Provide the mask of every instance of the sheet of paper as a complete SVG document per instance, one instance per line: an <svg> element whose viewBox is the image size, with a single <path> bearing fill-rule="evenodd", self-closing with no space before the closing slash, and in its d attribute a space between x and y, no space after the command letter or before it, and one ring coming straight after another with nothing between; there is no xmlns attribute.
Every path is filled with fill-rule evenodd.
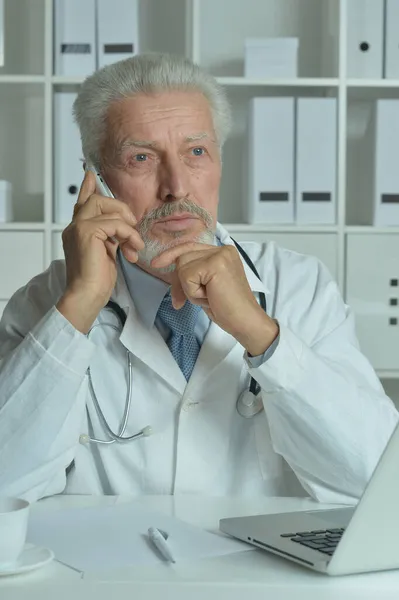
<svg viewBox="0 0 399 600"><path fill-rule="evenodd" d="M65 509L46 511L32 511L29 522L27 541L50 548L54 551L56 558L62 562L81 571L104 569L108 570L133 566L158 564L163 558L149 540L147 533L149 527L155 527L168 533L168 541L177 562L230 554L252 549L252 547L236 540L209 532L159 512L147 511L135 502L102 507Z"/></svg>

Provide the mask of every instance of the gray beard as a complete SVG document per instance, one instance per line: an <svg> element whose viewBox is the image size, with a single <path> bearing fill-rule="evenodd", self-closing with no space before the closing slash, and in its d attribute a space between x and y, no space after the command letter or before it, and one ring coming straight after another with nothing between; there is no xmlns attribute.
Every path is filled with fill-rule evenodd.
<svg viewBox="0 0 399 600"><path fill-rule="evenodd" d="M138 263L151 268L150 264L152 260L163 252L179 244L179 238L184 237L185 231L178 231L171 234L174 239L167 244L163 244L157 240L150 237L148 233L155 222L159 220L174 215L172 214L187 213L192 214L200 218L205 223L205 230L190 241L212 245L216 245L215 234L212 217L208 211L187 199L176 202L166 203L158 208L153 210L142 219L137 228L138 231L145 244L144 249L138 252ZM176 267L175 263L166 267L158 269L153 269L160 273L170 273L174 271Z"/></svg>
<svg viewBox="0 0 399 600"><path fill-rule="evenodd" d="M138 263L151 268L151 261L165 251L179 244L179 238L183 236L185 232L175 232L172 236L176 238L167 244L163 244L157 240L152 239L146 234L140 234L145 244L144 249L138 252ZM215 235L213 230L207 228L192 240L194 242L211 245L216 245ZM170 273L174 271L177 266L173 263L163 268L153 269L160 273Z"/></svg>

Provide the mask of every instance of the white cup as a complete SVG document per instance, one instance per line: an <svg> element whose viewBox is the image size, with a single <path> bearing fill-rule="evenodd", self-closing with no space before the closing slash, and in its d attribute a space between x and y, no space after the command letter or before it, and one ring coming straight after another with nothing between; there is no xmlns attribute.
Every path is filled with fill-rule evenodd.
<svg viewBox="0 0 399 600"><path fill-rule="evenodd" d="M17 498L0 497L0 567L8 566L16 562L24 547L27 533L28 518L30 505L28 501Z"/></svg>

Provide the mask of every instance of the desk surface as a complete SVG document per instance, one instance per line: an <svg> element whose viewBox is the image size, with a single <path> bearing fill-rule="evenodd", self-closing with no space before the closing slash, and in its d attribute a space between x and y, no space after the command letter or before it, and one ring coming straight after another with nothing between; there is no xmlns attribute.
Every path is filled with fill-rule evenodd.
<svg viewBox="0 0 399 600"><path fill-rule="evenodd" d="M266 552L255 550L223 557L173 565L162 563L158 566L125 569L106 576L84 576L55 561L42 569L23 575L0 578L0 600L70 600L112 600L116 598L127 598L153 600L169 598L176 600L196 600L200 598L223 600L249 600L263 598L274 600L290 599L299 600L368 599L399 598L399 571L334 578L314 572ZM219 519L224 517L321 508L321 505L306 499L284 498L262 498L254 499L232 498L210 498L195 496L148 496L134 499L149 508L172 515L209 530L217 530ZM131 497L113 497L59 496L40 501L31 510L47 510L75 506L94 506L129 501Z"/></svg>

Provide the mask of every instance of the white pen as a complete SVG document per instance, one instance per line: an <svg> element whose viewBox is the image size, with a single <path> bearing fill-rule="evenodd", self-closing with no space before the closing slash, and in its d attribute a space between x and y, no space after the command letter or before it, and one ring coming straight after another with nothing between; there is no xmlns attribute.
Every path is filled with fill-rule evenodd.
<svg viewBox="0 0 399 600"><path fill-rule="evenodd" d="M174 558L170 548L165 538L157 528L151 527L148 530L148 535L150 540L156 547L167 561L174 563L176 562Z"/></svg>

